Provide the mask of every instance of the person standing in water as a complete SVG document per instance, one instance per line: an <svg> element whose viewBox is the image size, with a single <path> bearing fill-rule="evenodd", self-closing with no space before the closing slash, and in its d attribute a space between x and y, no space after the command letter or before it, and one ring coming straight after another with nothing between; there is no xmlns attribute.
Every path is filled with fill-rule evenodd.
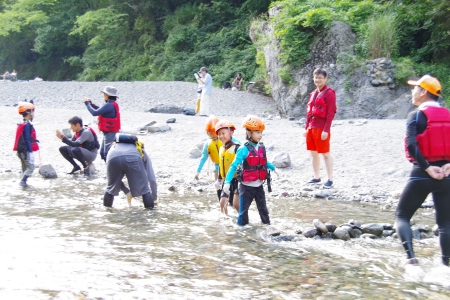
<svg viewBox="0 0 450 300"><path fill-rule="evenodd" d="M450 250L450 177L450 120L450 112L446 107L441 107L437 101L442 92L441 84L438 79L425 74L419 81L407 81L414 87L412 91L412 104L419 107L407 116L407 125L405 141L405 151L407 159L414 164L408 181L400 197L396 211L396 229L407 256L407 263L417 265L418 261L413 250L412 235L410 220L416 211L431 193L433 197L434 206L436 211L436 222L439 228L439 235L442 257L442 264L449 266Z"/></svg>

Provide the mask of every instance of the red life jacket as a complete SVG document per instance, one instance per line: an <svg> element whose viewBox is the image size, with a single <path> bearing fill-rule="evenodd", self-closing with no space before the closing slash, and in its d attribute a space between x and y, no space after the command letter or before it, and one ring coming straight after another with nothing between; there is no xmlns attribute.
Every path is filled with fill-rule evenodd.
<svg viewBox="0 0 450 300"><path fill-rule="evenodd" d="M111 101L108 103L111 103L115 108L116 113L116 117L114 118L107 118L100 116L98 116L98 126L100 131L105 132L117 132L119 131L121 127L120 120L120 116L119 107L116 101Z"/></svg>
<svg viewBox="0 0 450 300"><path fill-rule="evenodd" d="M91 131L93 135L94 139L94 141L86 141L81 144L80 147L88 150L91 151L95 149L99 149L100 147L96 133L92 127L85 126L80 132L76 132L74 136L76 141L79 137L80 137L83 131L87 129Z"/></svg>
<svg viewBox="0 0 450 300"><path fill-rule="evenodd" d="M319 118L326 119L327 115L327 104L325 100L325 95L328 90L332 90L331 88L327 88L322 91L323 92L318 93L317 89L312 93L310 94L310 98L307 107L307 115L310 116Z"/></svg>
<svg viewBox="0 0 450 300"><path fill-rule="evenodd" d="M261 142L257 151L248 141L245 145L249 152L248 157L244 160L243 164L242 181L245 182L249 182L258 180L265 180L267 176L267 161L265 147Z"/></svg>
<svg viewBox="0 0 450 300"><path fill-rule="evenodd" d="M432 162L442 160L446 160L450 161L450 111L444 107L426 107L421 111L427 116L427 126L424 132L416 135L417 146L427 161ZM415 159L409 155L405 138L405 149L406 157L411 163Z"/></svg>
<svg viewBox="0 0 450 300"><path fill-rule="evenodd" d="M23 153L29 152L28 151L23 135L23 132L24 128L28 123L29 122L24 122L20 124L18 124L18 125L16 133L15 142L13 150ZM36 138L36 132L33 126L31 124L31 141L32 151L38 151L39 149L38 141Z"/></svg>

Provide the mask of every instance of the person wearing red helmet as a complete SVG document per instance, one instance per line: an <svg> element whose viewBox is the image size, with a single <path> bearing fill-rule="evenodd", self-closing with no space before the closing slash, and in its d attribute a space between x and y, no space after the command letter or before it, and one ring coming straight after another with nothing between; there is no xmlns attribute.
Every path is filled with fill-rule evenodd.
<svg viewBox="0 0 450 300"><path fill-rule="evenodd" d="M32 103L24 102L19 104L18 109L18 113L23 116L23 122L19 124L17 128L14 146L13 150L17 151L17 155L21 161L22 173L22 177L19 186L26 186L28 178L31 176L34 170L35 166L34 152L39 150L38 140L36 138L36 132L31 122L34 117L35 106Z"/></svg>
<svg viewBox="0 0 450 300"><path fill-rule="evenodd" d="M269 213L266 204L265 193L263 187L263 182L267 179L269 170L276 172L275 167L271 162L267 161L266 153L264 145L260 142L265 128L265 124L259 117L252 115L248 115L243 122L242 127L246 129L246 136L247 142L237 150L234 160L230 166L227 173L223 190L226 194L230 193L231 183L239 166L242 166L239 172L239 191L240 199L239 208L238 225L244 226L249 223L248 213L251 203L255 200L262 223L266 224L270 224Z"/></svg>
<svg viewBox="0 0 450 300"><path fill-rule="evenodd" d="M223 184L223 180L228 172L229 168L235 157L236 152L240 146L240 142L235 142L232 138L233 134L236 129L232 122L225 120L221 120L216 124L215 129L218 138L222 141L223 145L219 150L219 171L218 178L215 185L217 190L221 190L220 201L221 212L228 215L228 211L227 209L228 203L231 205L239 212L239 201L238 182L235 174L230 184L231 193L227 193L222 190Z"/></svg>
<svg viewBox="0 0 450 300"><path fill-rule="evenodd" d="M414 254L412 242L413 235L410 224L410 220L416 211L431 192L436 213L436 222L439 228L439 235L443 265L449 266L450 250L450 128L450 111L446 108L439 105L438 100L442 92L441 84L438 79L429 75L425 75L418 81L407 81L414 87L412 91L412 104L419 107L407 116L407 127L405 141L405 153L408 160L414 164L408 181L400 197L396 211L396 230L407 255L407 263L417 265L418 261Z"/></svg>

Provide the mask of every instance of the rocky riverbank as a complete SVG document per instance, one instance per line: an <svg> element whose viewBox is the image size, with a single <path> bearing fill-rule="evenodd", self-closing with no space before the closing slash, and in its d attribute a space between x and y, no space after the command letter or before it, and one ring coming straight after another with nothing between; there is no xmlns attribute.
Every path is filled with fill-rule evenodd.
<svg viewBox="0 0 450 300"><path fill-rule="evenodd" d="M175 118L176 122L170 125L170 131L139 135L153 161L161 194L177 193L181 195L192 192L212 197L215 193L207 163L198 182L193 179L199 159L189 158L191 150L202 144L206 137L204 130L205 117L172 114L150 113L145 111L160 104L180 106L194 105L196 84L175 82L167 83L90 83L67 82L11 83L0 84L3 92L0 100L4 142L0 147L1 156L0 171L4 176L13 173L12 178L19 177L19 162L12 149L16 126L20 118L14 105L19 100L34 98L37 108L34 122L41 145L41 164L52 164L59 176L64 176L71 166L59 155L58 148L62 143L55 137L55 130L68 128L67 119L78 114L88 123L95 124L95 118L91 116L82 103L83 96L89 96L100 105L100 90L107 84L117 86L119 90L123 129L126 132L138 132L139 128L153 121L164 124L168 118ZM280 169L281 177L273 176L272 192L268 199L312 197L321 201L336 200L374 203L384 207L395 205L409 174L410 165L404 157L402 141L405 129L405 120L335 120L331 132L331 149L334 160L334 189L323 190L320 185L310 186L305 184L312 176L311 159L302 135L303 127L300 121L275 118L273 102L266 98L244 92L233 92L214 89L212 111L221 118L225 117L237 125L235 137L244 142L244 131L240 125L244 116L249 113L266 116L266 126L263 141L268 149L269 161L282 152L290 156L291 166ZM98 178L105 176L105 164L98 158L95 162ZM36 172L30 182L43 179ZM322 163L322 179L326 180L326 174Z"/></svg>

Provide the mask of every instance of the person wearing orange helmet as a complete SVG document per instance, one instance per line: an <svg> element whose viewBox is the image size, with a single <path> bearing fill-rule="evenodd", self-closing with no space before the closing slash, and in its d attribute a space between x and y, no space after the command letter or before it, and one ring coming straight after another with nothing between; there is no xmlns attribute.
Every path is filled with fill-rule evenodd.
<svg viewBox="0 0 450 300"><path fill-rule="evenodd" d="M253 199L255 200L262 223L266 224L270 224L269 213L266 204L265 193L263 188L263 184L267 177L269 170L276 172L275 167L271 162L267 161L265 146L260 142L262 138L265 127L263 120L256 116L252 115L248 115L243 122L242 127L246 129L246 137L247 141L243 146L239 148L233 161L228 170L223 188L223 192L229 194L232 181L239 166L242 166L240 172L239 180L240 182L239 187L240 203L239 208L238 225L244 226L249 223L248 211Z"/></svg>
<svg viewBox="0 0 450 300"><path fill-rule="evenodd" d="M205 123L205 131L209 138L204 144L199 164L197 168L197 171L194 177L195 180L199 180L199 175L205 163L209 157L214 164L215 177L217 180L217 175L219 167L219 149L224 144L219 140L217 135L215 131L215 125L220 121L217 117L213 115L208 117Z"/></svg>
<svg viewBox="0 0 450 300"><path fill-rule="evenodd" d="M442 92L441 84L438 79L429 75L425 75L417 81L407 81L414 87L412 91L412 104L419 107L407 116L407 125L406 136L404 141L406 158L414 164L408 181L400 197L396 211L396 229L407 256L407 263L417 265L418 261L415 257L412 242L413 235L411 229L410 220L416 211L431 192L434 204L436 221L439 228L439 237L443 264L449 267L450 251L450 128L450 111L446 108L440 106L438 100Z"/></svg>
<svg viewBox="0 0 450 300"><path fill-rule="evenodd" d="M13 150L17 151L17 155L21 161L22 173L22 177L19 186L27 186L27 180L32 174L34 170L35 166L34 152L39 150L38 140L36 138L36 132L32 123L31 122L34 117L35 106L31 103L23 102L19 104L18 109L18 113L23 116L23 122L19 124L17 128L16 133L15 141Z"/></svg>
<svg viewBox="0 0 450 300"><path fill-rule="evenodd" d="M229 168L235 157L236 152L240 146L240 142L236 142L232 140L233 133L236 129L233 123L227 120L221 120L216 124L215 129L219 139L223 144L219 151L219 171L218 178L215 185L217 190L220 190L220 204L221 212L227 215L228 213L227 207L229 202L239 213L239 201L238 182L235 174L230 184L231 193L227 193L222 190L223 180L227 174Z"/></svg>

